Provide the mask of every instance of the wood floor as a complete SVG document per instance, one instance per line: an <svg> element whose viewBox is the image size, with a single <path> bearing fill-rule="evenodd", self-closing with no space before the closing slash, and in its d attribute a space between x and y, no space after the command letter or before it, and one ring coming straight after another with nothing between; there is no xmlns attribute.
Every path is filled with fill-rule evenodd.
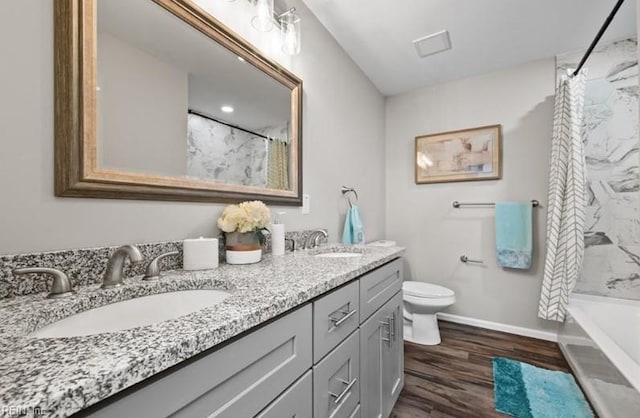
<svg viewBox="0 0 640 418"><path fill-rule="evenodd" d="M493 396L492 357L503 356L553 370L571 371L559 349L555 343L462 325L440 321L442 343L437 346L422 346L405 342L405 386L391 415L394 418L462 418L507 417L495 411Z"/></svg>

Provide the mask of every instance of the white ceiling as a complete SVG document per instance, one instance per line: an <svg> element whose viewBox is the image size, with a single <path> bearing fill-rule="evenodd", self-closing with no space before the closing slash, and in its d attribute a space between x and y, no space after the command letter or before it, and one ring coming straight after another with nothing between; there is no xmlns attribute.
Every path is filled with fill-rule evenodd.
<svg viewBox="0 0 640 418"><path fill-rule="evenodd" d="M562 53L586 48L615 4L615 0L407 0L400 1L381 0L303 0L383 94L392 95L440 82L461 78L556 55ZM618 39L636 33L635 0L626 0L602 41ZM411 41L445 29L450 31L452 50L420 59Z"/></svg>

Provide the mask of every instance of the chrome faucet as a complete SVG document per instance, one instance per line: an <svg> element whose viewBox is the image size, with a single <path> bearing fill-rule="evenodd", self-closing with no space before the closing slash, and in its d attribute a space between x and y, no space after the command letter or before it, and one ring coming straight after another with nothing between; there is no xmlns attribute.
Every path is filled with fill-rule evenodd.
<svg viewBox="0 0 640 418"><path fill-rule="evenodd" d="M53 281L47 298L58 298L67 297L72 295L76 292L72 288L72 284L67 275L63 272L59 270L50 268L17 268L11 271L15 275L19 275L32 273L49 275L53 277Z"/></svg>
<svg viewBox="0 0 640 418"><path fill-rule="evenodd" d="M328 234L325 230L321 229L317 229L319 230L315 230L311 231L305 243L305 249L311 249L319 246L319 240L321 236L325 238L326 239L328 238Z"/></svg>
<svg viewBox="0 0 640 418"><path fill-rule="evenodd" d="M103 277L103 282L100 288L104 289L116 287L123 284L124 268L124 263L127 257L129 258L132 264L136 264L142 261L142 256L138 248L133 245L126 245L117 249L111 256L107 264L106 270Z"/></svg>

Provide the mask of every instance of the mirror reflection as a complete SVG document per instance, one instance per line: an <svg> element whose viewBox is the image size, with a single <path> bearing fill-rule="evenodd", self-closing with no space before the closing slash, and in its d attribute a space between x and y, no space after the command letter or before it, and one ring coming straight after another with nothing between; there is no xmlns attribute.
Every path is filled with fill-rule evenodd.
<svg viewBox="0 0 640 418"><path fill-rule="evenodd" d="M97 162L99 169L203 180L220 183L284 190L290 190L291 142L291 90L150 0L97 0L97 107L98 121Z"/></svg>

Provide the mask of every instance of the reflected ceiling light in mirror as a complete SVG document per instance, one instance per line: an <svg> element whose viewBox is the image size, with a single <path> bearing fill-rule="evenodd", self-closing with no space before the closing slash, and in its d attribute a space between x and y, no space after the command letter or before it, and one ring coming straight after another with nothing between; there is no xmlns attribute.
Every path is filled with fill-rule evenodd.
<svg viewBox="0 0 640 418"><path fill-rule="evenodd" d="M273 19L274 9L273 0L257 0L255 8L256 8L256 15L252 18L251 22L253 27L258 30L262 32L267 32L272 30L274 25Z"/></svg>
<svg viewBox="0 0 640 418"><path fill-rule="evenodd" d="M278 18L280 25L280 32L282 51L288 55L296 55L300 52L301 40L300 19L296 13L296 8L292 8L279 16Z"/></svg>
<svg viewBox="0 0 640 418"><path fill-rule="evenodd" d="M225 113L230 113L234 112L234 108L233 107L228 105L225 105L221 107L221 111Z"/></svg>

